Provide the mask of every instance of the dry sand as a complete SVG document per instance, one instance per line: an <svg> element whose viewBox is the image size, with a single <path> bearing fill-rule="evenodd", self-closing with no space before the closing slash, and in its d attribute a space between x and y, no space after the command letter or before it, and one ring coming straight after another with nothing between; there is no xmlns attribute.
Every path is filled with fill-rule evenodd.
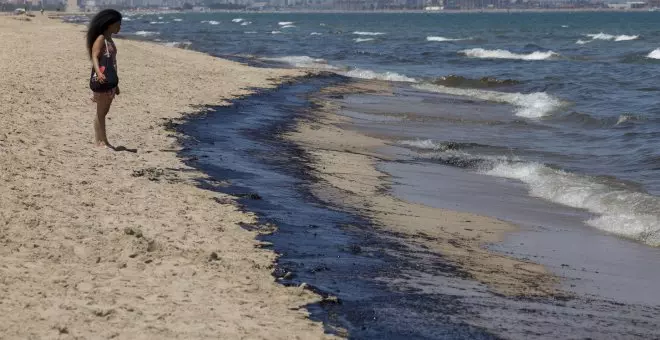
<svg viewBox="0 0 660 340"><path fill-rule="evenodd" d="M556 289L558 278L548 273L541 265L515 259L491 252L483 248L486 244L500 241L505 233L517 230L514 225L493 218L413 204L398 199L387 193L389 177L376 169L376 164L386 156L378 153L377 149L385 145L385 141L345 128L348 122L346 118L335 114L339 108L335 103L320 98L317 108L310 117L301 119L295 131L287 135L288 139L300 145L312 160L311 167L320 181L314 191L319 198L367 216L385 231L397 233L408 237L409 241L439 253L479 282L486 284L497 293L514 296L556 296L565 294ZM380 81L360 81L323 90L323 95L333 95L347 93L376 93L387 96L388 88Z"/></svg>
<svg viewBox="0 0 660 340"><path fill-rule="evenodd" d="M271 274L275 253L258 248L254 233L240 229L238 222L253 223L254 217L239 211L231 199L213 200L220 195L194 187L192 180L203 175L183 165L176 156L177 142L161 123L195 111L193 105L226 103L237 96L249 94L252 87L273 87L281 78L301 75L297 70L255 69L198 53L143 42L117 41L122 94L115 100L107 126L111 143L139 150L135 152L114 152L92 145L94 108L87 85L90 67L84 50L83 27L64 24L38 15L29 22L0 16L0 213L0 339L74 338L161 339L258 339L324 339L322 324L310 321L303 305L319 298L308 291L276 285Z"/></svg>

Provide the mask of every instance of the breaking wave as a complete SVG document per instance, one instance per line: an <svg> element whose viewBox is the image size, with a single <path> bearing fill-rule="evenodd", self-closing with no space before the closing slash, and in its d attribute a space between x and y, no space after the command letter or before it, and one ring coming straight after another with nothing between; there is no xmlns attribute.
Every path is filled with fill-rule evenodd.
<svg viewBox="0 0 660 340"><path fill-rule="evenodd" d="M331 69L335 69L337 68L329 64L325 59L318 58L314 58L307 56L285 56L283 57L261 58L261 60L282 63L290 65L294 67L303 68Z"/></svg>
<svg viewBox="0 0 660 340"><path fill-rule="evenodd" d="M369 70L359 69L354 69L340 74L354 78L374 80L380 80L400 82L406 82L413 83L417 81L416 79L408 77L407 76L392 72L386 72L380 73Z"/></svg>
<svg viewBox="0 0 660 340"><path fill-rule="evenodd" d="M433 84L451 87L478 88L486 88L506 86L510 86L519 84L522 82L512 79L505 79L501 80L493 77L484 77L477 79L467 78L462 76L452 75L448 75L436 79L432 81Z"/></svg>
<svg viewBox="0 0 660 340"><path fill-rule="evenodd" d="M428 41L439 42L445 42L460 41L471 40L468 38L447 38L439 36L429 36L425 39Z"/></svg>
<svg viewBox="0 0 660 340"><path fill-rule="evenodd" d="M637 240L653 246L660 246L660 215L657 208L660 204L660 198L641 192L631 191L622 184L614 182L608 179L579 175L551 168L539 163L516 163L502 162L483 172L489 175L515 179L527 184L531 195L572 207L583 209L599 215L587 221L588 225L616 234Z"/></svg>
<svg viewBox="0 0 660 340"><path fill-rule="evenodd" d="M159 32L147 31L138 31L133 34L140 36L149 36L161 34Z"/></svg>
<svg viewBox="0 0 660 340"><path fill-rule="evenodd" d="M626 41L635 40L639 38L639 35L612 35L604 33L600 32L602 33L594 34L586 34L587 37L589 37L593 40L598 40L615 41L619 42L622 41Z"/></svg>
<svg viewBox="0 0 660 340"><path fill-rule="evenodd" d="M456 88L439 85L427 84L418 84L412 86L418 89L428 91L475 98L483 100L509 104L516 107L515 115L527 118L540 118L551 114L565 104L562 101L544 92L539 92L526 94L520 93L509 93L471 89Z"/></svg>
<svg viewBox="0 0 660 340"><path fill-rule="evenodd" d="M527 54L520 54L511 52L507 50L497 49L499 50L488 50L481 48L475 48L471 49L463 50L459 52L467 56L472 58L495 59L504 59L527 60L529 61L534 60L546 60L555 57L559 56L559 54L552 51L548 51L544 52L538 51Z"/></svg>
<svg viewBox="0 0 660 340"><path fill-rule="evenodd" d="M654 50L647 55L647 58L654 59L660 59L660 48Z"/></svg>
<svg viewBox="0 0 660 340"><path fill-rule="evenodd" d="M371 36L375 36L384 35L387 33L379 32L372 32L360 31L356 31L352 33L355 35Z"/></svg>
<svg viewBox="0 0 660 340"><path fill-rule="evenodd" d="M650 195L636 190L627 184L608 177L604 177L581 175L550 167L541 163L524 161L518 158L501 155L475 155L468 153L465 149L480 146L469 143L440 143L430 140L403 140L399 144L423 150L420 154L421 158L429 159L449 165L471 169L486 175L513 179L525 183L529 189L530 195L575 208L584 209L597 215L585 222L590 226L654 246L660 246L660 197Z"/></svg>
<svg viewBox="0 0 660 340"><path fill-rule="evenodd" d="M294 24L294 22L278 22L278 25L281 26L289 26Z"/></svg>
<svg viewBox="0 0 660 340"><path fill-rule="evenodd" d="M244 21L244 19L242 18L236 18L232 19L232 22L236 23L240 23Z"/></svg>
<svg viewBox="0 0 660 340"><path fill-rule="evenodd" d="M353 40L358 43L363 42L373 41L376 39L372 38L357 38Z"/></svg>
<svg viewBox="0 0 660 340"><path fill-rule="evenodd" d="M185 41L181 42L170 42L163 44L166 46L171 47L184 49L188 49L192 44L192 42L188 41Z"/></svg>

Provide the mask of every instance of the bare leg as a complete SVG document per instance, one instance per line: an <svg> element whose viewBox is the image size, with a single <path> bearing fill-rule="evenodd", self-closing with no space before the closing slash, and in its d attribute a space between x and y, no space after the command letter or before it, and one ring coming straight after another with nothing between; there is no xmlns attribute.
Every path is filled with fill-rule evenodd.
<svg viewBox="0 0 660 340"><path fill-rule="evenodd" d="M99 146L106 146L112 148L112 146L109 142L107 138L106 129L106 117L108 113L113 100L113 96L101 95L96 98L97 104L97 111L94 123L95 133L95 143Z"/></svg>

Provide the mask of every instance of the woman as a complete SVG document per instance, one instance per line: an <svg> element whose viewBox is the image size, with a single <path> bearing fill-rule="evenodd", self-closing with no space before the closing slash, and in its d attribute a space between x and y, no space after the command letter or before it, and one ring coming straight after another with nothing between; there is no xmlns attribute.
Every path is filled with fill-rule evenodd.
<svg viewBox="0 0 660 340"><path fill-rule="evenodd" d="M120 31L122 16L117 10L107 9L98 13L91 21L88 28L86 41L87 45L87 49L93 65L92 74L90 82L90 86L94 91L92 100L97 104L97 110L94 123L95 135L95 143L99 146L103 146L113 148L108 141L106 133L105 120L115 95L119 95L118 78L116 75L116 47L112 39L112 34L116 34ZM105 72L110 68L114 69L115 74L111 75ZM107 88L109 84L112 88ZM113 79L109 80L110 75Z"/></svg>

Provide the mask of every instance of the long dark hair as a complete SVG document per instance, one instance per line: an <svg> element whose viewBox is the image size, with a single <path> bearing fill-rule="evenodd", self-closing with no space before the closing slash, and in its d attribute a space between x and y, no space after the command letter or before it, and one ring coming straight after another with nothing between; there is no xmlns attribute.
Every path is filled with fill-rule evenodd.
<svg viewBox="0 0 660 340"><path fill-rule="evenodd" d="M122 20L122 15L118 11L111 9L105 9L96 14L90 22L87 33L86 38L86 44L89 56L91 57L91 53L92 47L97 38L101 35L103 35L108 28L111 25Z"/></svg>

